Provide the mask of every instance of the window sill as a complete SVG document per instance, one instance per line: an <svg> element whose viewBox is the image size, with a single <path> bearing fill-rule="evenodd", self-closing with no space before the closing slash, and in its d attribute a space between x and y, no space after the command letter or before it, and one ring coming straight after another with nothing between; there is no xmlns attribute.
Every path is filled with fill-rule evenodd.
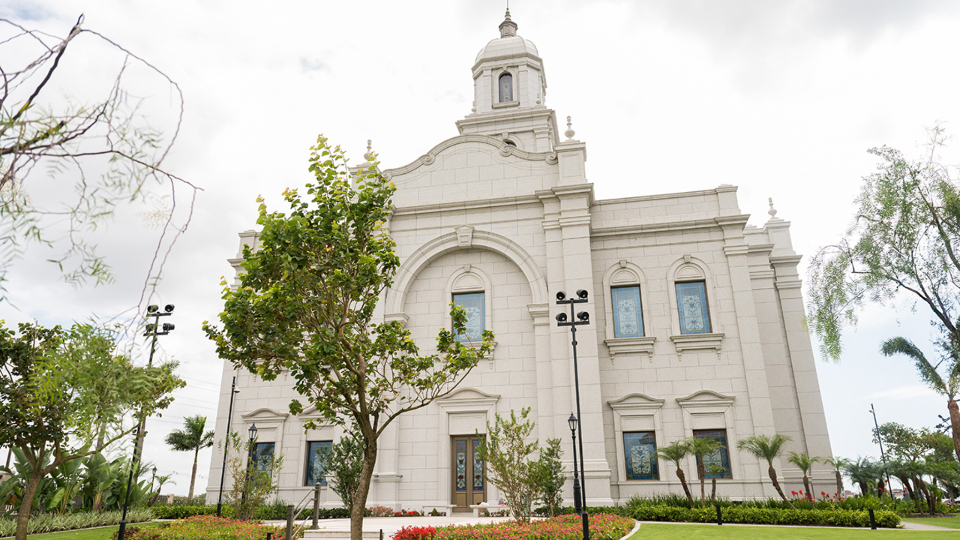
<svg viewBox="0 0 960 540"><path fill-rule="evenodd" d="M519 106L519 100L513 100L513 101L493 103L492 108L495 109L514 107Z"/></svg>
<svg viewBox="0 0 960 540"><path fill-rule="evenodd" d="M497 346L497 342L493 341L489 353L487 357L488 362L491 369L493 368L494 362L495 351ZM459 342L468 348L476 349L481 346L482 342Z"/></svg>
<svg viewBox="0 0 960 540"><path fill-rule="evenodd" d="M669 337L675 344L676 350L681 359L684 352L689 351L715 350L719 359L721 348L721 344L725 333L704 333L702 334L690 334L676 335Z"/></svg>
<svg viewBox="0 0 960 540"><path fill-rule="evenodd" d="M606 339L604 342L608 348L612 359L618 355L635 354L647 354L651 361L654 350L654 345L656 338L651 336L646 337L626 338L614 338Z"/></svg>

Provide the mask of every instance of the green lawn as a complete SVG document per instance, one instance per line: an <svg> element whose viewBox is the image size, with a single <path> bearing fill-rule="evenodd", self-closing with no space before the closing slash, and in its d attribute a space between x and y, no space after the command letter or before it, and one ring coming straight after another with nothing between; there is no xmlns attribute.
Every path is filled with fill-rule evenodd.
<svg viewBox="0 0 960 540"><path fill-rule="evenodd" d="M29 535L28 538L40 540L109 540L118 529L118 525L87 529L65 531L50 533ZM154 523L136 523L127 525L127 531L132 527L154 527L160 524L156 522Z"/></svg>
<svg viewBox="0 0 960 540"><path fill-rule="evenodd" d="M945 531L911 531L893 530L847 529L812 527L770 527L695 525L658 523L654 524L644 523L637 532L627 540L684 540L688 539L781 540L787 538L791 540L848 539L887 539L898 538L902 540L943 540L947 538L960 538L960 533L955 534Z"/></svg>
<svg viewBox="0 0 960 540"><path fill-rule="evenodd" d="M903 519L903 521L937 526L954 529L960 529L960 516L953 516L955 517L943 518L915 518Z"/></svg>

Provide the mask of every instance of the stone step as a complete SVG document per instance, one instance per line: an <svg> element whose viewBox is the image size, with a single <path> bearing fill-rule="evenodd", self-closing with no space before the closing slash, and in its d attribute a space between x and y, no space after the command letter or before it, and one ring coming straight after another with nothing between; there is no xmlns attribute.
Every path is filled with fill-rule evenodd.
<svg viewBox="0 0 960 540"><path fill-rule="evenodd" d="M304 532L304 539L331 540L350 540L350 530L328 530L324 529L314 530L306 529ZM380 531L363 531L363 540L380 540ZM384 540L389 540L390 535L384 531Z"/></svg>

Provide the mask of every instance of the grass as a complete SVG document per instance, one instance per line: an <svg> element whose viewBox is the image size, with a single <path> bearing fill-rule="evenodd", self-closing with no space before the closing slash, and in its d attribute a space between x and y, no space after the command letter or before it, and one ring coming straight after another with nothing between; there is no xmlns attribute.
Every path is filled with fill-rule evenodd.
<svg viewBox="0 0 960 540"><path fill-rule="evenodd" d="M938 526L953 529L960 529L960 516L953 516L955 517L941 518L905 518L901 521L907 522Z"/></svg>
<svg viewBox="0 0 960 540"><path fill-rule="evenodd" d="M627 540L684 540L691 539L720 540L724 539L741 540L747 538L751 540L811 540L828 539L832 540L885 539L898 538L902 540L943 540L947 538L960 538L960 533L956 537L945 531L918 531L851 529L808 527L768 527L699 525L649 523L645 523Z"/></svg>
<svg viewBox="0 0 960 540"><path fill-rule="evenodd" d="M39 540L110 540L119 527L117 524L112 526L84 529L64 531L49 533L29 535L28 538ZM146 528L158 526L159 522L153 523L144 523L130 524L126 527L141 527Z"/></svg>

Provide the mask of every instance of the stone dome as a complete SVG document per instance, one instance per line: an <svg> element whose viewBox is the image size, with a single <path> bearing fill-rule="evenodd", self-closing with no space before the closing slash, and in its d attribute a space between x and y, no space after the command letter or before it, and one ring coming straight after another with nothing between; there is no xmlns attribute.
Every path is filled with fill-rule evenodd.
<svg viewBox="0 0 960 540"><path fill-rule="evenodd" d="M538 48L529 40L516 35L512 36L497 38L490 41L478 54L475 62L506 56L519 56L524 54L528 54L539 58Z"/></svg>

